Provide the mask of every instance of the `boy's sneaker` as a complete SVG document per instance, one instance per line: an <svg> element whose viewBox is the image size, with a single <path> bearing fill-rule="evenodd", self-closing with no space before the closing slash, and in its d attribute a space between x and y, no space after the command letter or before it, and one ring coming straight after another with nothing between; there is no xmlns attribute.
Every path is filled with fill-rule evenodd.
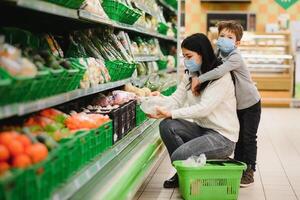
<svg viewBox="0 0 300 200"><path fill-rule="evenodd" d="M241 179L240 186L241 187L247 187L251 186L254 182L254 170L248 167L246 171L244 171Z"/></svg>

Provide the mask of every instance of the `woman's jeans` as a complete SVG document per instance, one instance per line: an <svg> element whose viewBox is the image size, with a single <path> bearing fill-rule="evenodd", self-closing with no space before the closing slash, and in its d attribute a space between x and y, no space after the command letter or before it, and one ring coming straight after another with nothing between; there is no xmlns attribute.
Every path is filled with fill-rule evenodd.
<svg viewBox="0 0 300 200"><path fill-rule="evenodd" d="M159 124L161 138L166 146L170 156L172 162L176 160L185 160L193 155L198 156L203 153L206 155L207 159L219 159L226 158L232 154L236 144L215 131L211 129L203 128L195 123L180 119L165 119Z"/></svg>

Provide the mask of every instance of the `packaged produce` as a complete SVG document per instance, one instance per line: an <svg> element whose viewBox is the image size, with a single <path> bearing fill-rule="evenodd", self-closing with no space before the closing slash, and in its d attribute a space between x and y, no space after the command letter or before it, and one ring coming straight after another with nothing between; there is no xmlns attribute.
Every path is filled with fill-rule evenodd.
<svg viewBox="0 0 300 200"><path fill-rule="evenodd" d="M66 126L71 130L90 129L98 128L99 127L106 122L108 122L110 117L99 114L88 114L81 112L83 113L79 113L73 114L69 117L66 120Z"/></svg>
<svg viewBox="0 0 300 200"><path fill-rule="evenodd" d="M131 100L136 99L136 95L133 93L120 90L117 90L112 92L113 102L114 100L114 105L119 105L129 102Z"/></svg>
<svg viewBox="0 0 300 200"><path fill-rule="evenodd" d="M0 67L1 67L6 70L9 74L13 76L24 77L33 77L37 75L37 69L35 65L30 61L26 58L22 57L21 52L22 51L8 44L2 44L4 45L0 45Z"/></svg>
<svg viewBox="0 0 300 200"><path fill-rule="evenodd" d="M169 111L173 109L174 107L174 105L170 104L170 103L166 98L158 96L152 96L150 97L146 97L142 99L141 100L141 108L143 112L147 114L156 115L157 113L156 111L157 107L161 107Z"/></svg>

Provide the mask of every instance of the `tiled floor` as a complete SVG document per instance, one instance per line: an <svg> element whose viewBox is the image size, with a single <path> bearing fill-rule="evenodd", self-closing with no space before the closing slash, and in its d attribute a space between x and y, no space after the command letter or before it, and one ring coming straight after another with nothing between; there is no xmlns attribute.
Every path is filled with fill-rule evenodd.
<svg viewBox="0 0 300 200"><path fill-rule="evenodd" d="M258 168L255 174L255 183L252 187L240 189L239 200L300 200L300 109L283 109L265 108L263 110L261 123L258 138ZM166 189L162 188L163 181L173 175L175 171L171 166L168 156L166 156L158 167L151 173L137 193L134 199L143 200L151 200L158 199L162 200L173 199L182 199L177 189Z"/></svg>

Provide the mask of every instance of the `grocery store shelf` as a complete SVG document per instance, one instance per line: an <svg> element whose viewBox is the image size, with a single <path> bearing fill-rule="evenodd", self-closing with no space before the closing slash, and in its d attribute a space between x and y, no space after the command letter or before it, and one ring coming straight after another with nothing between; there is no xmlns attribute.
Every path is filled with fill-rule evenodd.
<svg viewBox="0 0 300 200"><path fill-rule="evenodd" d="M29 9L37 11L55 15L61 16L74 19L78 19L79 18L78 15L77 10L72 9L63 7L55 4L44 1L36 0L6 0L10 2L15 2L18 7L28 8Z"/></svg>
<svg viewBox="0 0 300 200"><path fill-rule="evenodd" d="M108 25L117 28L132 31L148 35L152 36L166 40L170 40L171 41L176 42L176 40L175 38L166 36L152 30L148 30L144 27L136 25L130 25L114 21L110 20L111 19L106 19L102 17L88 12L84 10L79 10L79 18L83 20L85 20L96 23Z"/></svg>
<svg viewBox="0 0 300 200"><path fill-rule="evenodd" d="M26 103L14 104L0 107L0 119L2 119L17 115L21 116L27 114L41 110L50 107L64 103L75 99L93 94L103 91L111 89L124 85L129 82L130 82L131 79L127 79L119 81L106 83L105 84L101 84L96 87L85 89L79 89L47 98L39 100Z"/></svg>
<svg viewBox="0 0 300 200"><path fill-rule="evenodd" d="M97 158L89 165L80 171L69 181L55 192L52 197L53 200L63 200L71 198L73 196L80 199L80 194L85 196L84 191L82 194L79 190L86 184L99 174L104 176L107 173L101 173L107 166L111 172L111 168L115 167L115 163L111 163L114 159L118 161L118 158L122 152L132 148L138 144L135 143L138 143L137 139L140 138L145 135L145 131L152 129L158 125L159 121L150 119L145 122L145 123L131 131L131 132L120 141L113 146L113 147ZM73 195L77 192L79 192L79 196L77 195ZM109 181L114 177L109 177ZM113 166L108 167L110 164ZM99 190L97 187L97 193ZM98 199L102 199L99 197L98 195ZM100 180L104 181L103 179ZM121 157L120 160L121 163Z"/></svg>
<svg viewBox="0 0 300 200"><path fill-rule="evenodd" d="M64 17L72 20L80 24L84 27L89 27L85 25L92 24L99 24L106 25L124 30L132 31L162 39L171 41L176 42L176 40L174 37L170 37L160 34L154 30L148 30L144 27L136 25L130 25L113 21L83 10L78 10L66 8L65 7L39 0L7 0L3 1L12 3L16 6L22 8L33 10L38 12L50 14L56 16Z"/></svg>
<svg viewBox="0 0 300 200"><path fill-rule="evenodd" d="M168 4L163 0L158 0L163 6L167 8L171 11L175 13L177 16L178 12L175 8L174 8Z"/></svg>
<svg viewBox="0 0 300 200"><path fill-rule="evenodd" d="M146 56L148 55L135 55L134 57L136 62L147 62L158 61L160 59L159 56L151 55Z"/></svg>
<svg viewBox="0 0 300 200"><path fill-rule="evenodd" d="M245 58L259 58L274 59L293 59L293 56L291 55L269 55L253 54L243 54L241 55Z"/></svg>

